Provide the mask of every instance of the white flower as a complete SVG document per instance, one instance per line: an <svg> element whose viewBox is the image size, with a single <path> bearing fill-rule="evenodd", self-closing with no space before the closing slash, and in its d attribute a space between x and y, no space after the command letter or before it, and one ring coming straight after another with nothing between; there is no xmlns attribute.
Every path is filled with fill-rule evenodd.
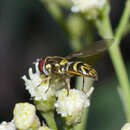
<svg viewBox="0 0 130 130"><path fill-rule="evenodd" d="M35 67L36 71L37 72L33 73L32 68L29 68L29 75L30 79L26 79L28 78L24 75L22 78L25 82L26 88L29 92L31 96L32 98L33 96L34 102L35 103L38 110L46 112L54 109L54 104L56 100L56 84L51 84L49 83L50 77L45 77L45 75L41 74L38 67L39 62L35 62Z"/></svg>
<svg viewBox="0 0 130 130"><path fill-rule="evenodd" d="M34 105L27 103L18 103L15 105L14 112L14 120L16 127L17 128L21 130L37 129L40 125L40 122L37 116L36 115L36 109Z"/></svg>
<svg viewBox="0 0 130 130"><path fill-rule="evenodd" d="M126 123L121 129L122 130L130 130L130 123Z"/></svg>
<svg viewBox="0 0 130 130"><path fill-rule="evenodd" d="M29 92L31 96L31 97L35 98L33 99L38 101L42 99L43 100L47 100L47 96L49 95L53 96L55 95L55 91L52 90L54 89L48 89L49 85L48 80L49 82L49 78L45 78L45 77L46 76L42 75L41 74L38 67L38 62L35 62L35 67L36 71L37 72L33 73L32 68L29 68L29 75L30 79L26 79L28 78L24 75L22 78L25 82L26 88ZM52 88L51 86L50 88Z"/></svg>
<svg viewBox="0 0 130 130"><path fill-rule="evenodd" d="M88 94L85 94L81 91L74 89L70 89L69 94L70 95L66 95L68 94L66 89L63 89L57 93L58 100L57 101L55 105L57 113L61 114L61 115L65 121L67 125L72 125L77 123L81 121L81 116L82 118L83 111L85 107L89 107L90 103L90 100L87 98L90 96L93 90L93 87L90 88L91 93L89 91Z"/></svg>
<svg viewBox="0 0 130 130"><path fill-rule="evenodd" d="M104 6L107 2L107 0L71 0L73 5L71 9L73 13L74 12L86 12L88 16L88 19L92 19L96 18L99 12Z"/></svg>
<svg viewBox="0 0 130 130"><path fill-rule="evenodd" d="M3 121L0 125L0 130L16 130L16 127L13 120L10 122Z"/></svg>
<svg viewBox="0 0 130 130"><path fill-rule="evenodd" d="M72 2L74 6L72 7L72 11L75 12L84 11L82 12L87 11L94 8L99 8L99 9L103 7L105 5L106 1L107 0L72 0Z"/></svg>

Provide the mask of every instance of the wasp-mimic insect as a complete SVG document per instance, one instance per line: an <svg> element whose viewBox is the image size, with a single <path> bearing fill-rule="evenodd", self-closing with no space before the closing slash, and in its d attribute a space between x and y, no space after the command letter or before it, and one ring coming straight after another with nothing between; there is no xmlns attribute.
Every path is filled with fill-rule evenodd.
<svg viewBox="0 0 130 130"><path fill-rule="evenodd" d="M38 66L41 73L48 77L52 75L56 75L58 77L63 78L66 84L68 92L69 92L70 86L70 78L74 76L83 76L83 80L84 82L84 77L86 77L97 80L98 78L96 70L92 67L86 63L84 63L80 61L69 61L70 59L75 58L84 58L95 55L106 50L113 42L113 40L107 39L108 40L104 40L98 41L93 44L89 47L84 50L79 52L75 52L65 57L55 56L47 56L46 58L42 58L39 62L39 64Z"/></svg>

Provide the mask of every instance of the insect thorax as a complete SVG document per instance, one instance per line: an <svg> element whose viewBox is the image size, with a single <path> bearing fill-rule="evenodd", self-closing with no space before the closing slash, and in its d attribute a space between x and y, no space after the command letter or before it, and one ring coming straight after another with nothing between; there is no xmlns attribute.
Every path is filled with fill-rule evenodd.
<svg viewBox="0 0 130 130"><path fill-rule="evenodd" d="M48 57L50 58L47 57L45 64L43 68L43 70L47 72L46 75L48 72L48 75L55 74L63 74L63 71L61 69L63 65L64 67L64 64L68 62L67 60L62 57L55 56L53 57Z"/></svg>

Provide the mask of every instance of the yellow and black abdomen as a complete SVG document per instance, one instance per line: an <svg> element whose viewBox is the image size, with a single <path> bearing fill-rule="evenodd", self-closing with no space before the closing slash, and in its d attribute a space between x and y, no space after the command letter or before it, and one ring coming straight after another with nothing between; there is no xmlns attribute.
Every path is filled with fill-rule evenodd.
<svg viewBox="0 0 130 130"><path fill-rule="evenodd" d="M68 62L64 64L61 69L63 69L61 70L65 72L64 73L73 75L82 76L89 77L90 78L97 79L97 74L95 70L96 69L94 69L89 65L85 63L81 62Z"/></svg>

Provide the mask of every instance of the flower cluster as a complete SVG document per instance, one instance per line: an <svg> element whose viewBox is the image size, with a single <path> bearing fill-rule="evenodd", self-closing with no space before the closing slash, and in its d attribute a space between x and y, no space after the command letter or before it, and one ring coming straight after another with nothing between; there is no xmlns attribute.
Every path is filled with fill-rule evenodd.
<svg viewBox="0 0 130 130"><path fill-rule="evenodd" d="M36 71L37 72L33 73L32 68L29 68L29 78L31 79L26 79L28 78L24 75L22 78L25 82L26 89L28 90L31 96L34 100L38 110L46 112L47 111L53 110L54 109L54 105L56 98L55 93L56 93L54 88L55 87L50 84L49 83L49 76L47 79L43 74L42 76L38 68L38 62L35 62L35 67Z"/></svg>
<svg viewBox="0 0 130 130"><path fill-rule="evenodd" d="M3 121L0 125L0 130L16 130L16 127L13 120L10 122Z"/></svg>
<svg viewBox="0 0 130 130"><path fill-rule="evenodd" d="M82 12L87 11L94 8L102 8L102 5L103 7L106 2L106 0L72 0L72 3L75 5L72 7L72 11L75 12L84 11Z"/></svg>
<svg viewBox="0 0 130 130"><path fill-rule="evenodd" d="M38 68L38 62L33 63L35 64L35 67L36 71L37 72L33 73L32 68L29 68L28 74L29 72L29 78L31 79L26 79L28 78L24 75L22 78L25 82L26 90L28 90L32 98L34 98L34 100L38 100L36 101L43 100L47 100L48 95L49 95L53 96L55 93L53 89L49 89L48 87L50 86L48 84L49 78L46 78L43 74L42 76Z"/></svg>
<svg viewBox="0 0 130 130"><path fill-rule="evenodd" d="M34 105L27 103L19 103L15 105L14 112L14 121L17 128L20 129L26 130L27 129L36 129L40 126L40 122L37 116L36 115L36 109Z"/></svg>
<svg viewBox="0 0 130 130"><path fill-rule="evenodd" d="M46 119L47 118L43 116L47 113L53 113L55 108L57 113L61 115L62 118L65 122L67 126L71 126L76 124L80 122L83 114L84 108L85 108L89 107L90 103L90 102L89 98L93 91L93 87L89 87L89 91L88 89L86 93L77 89L70 89L68 94L68 90L62 87L65 85L65 79L59 80L53 80L55 81L50 83L51 76L47 77L40 73L40 72L38 68L38 63L40 62L35 62L35 72L33 72L32 68L29 68L29 77L28 79L25 75L21 78L25 81L26 90L30 93L31 97L34 101L35 106L31 104L27 103L17 103L15 106L13 114L13 120L10 122L2 122L0 125L0 130L17 130L15 129L24 130L49 130L51 129L44 124L44 123L41 125L39 118L36 114L36 109L40 111L44 118ZM61 87L56 87L59 86Z"/></svg>
<svg viewBox="0 0 130 130"><path fill-rule="evenodd" d="M71 0L73 5L71 9L73 13L74 12L79 12L86 13L87 18L90 19L96 19L98 15L104 7L107 2L107 0Z"/></svg>
<svg viewBox="0 0 130 130"><path fill-rule="evenodd" d="M65 89L63 89L57 93L58 100L57 101L55 104L56 109L57 113L61 114L61 115L65 121L67 125L73 125L81 121L81 119L83 112L84 109L83 108L89 107L90 103L90 100L88 98L90 95L89 96L85 94L81 91L75 89L71 89L69 92L69 94L67 97L67 90ZM93 91L93 87L90 89L92 89L91 92Z"/></svg>
<svg viewBox="0 0 130 130"><path fill-rule="evenodd" d="M5 121L0 124L0 130L51 130L46 126L44 124L44 123L41 125L40 121L37 115L36 114L36 109L34 105L27 103L17 103L15 106L14 110L13 119L11 122L5 122Z"/></svg>
<svg viewBox="0 0 130 130"><path fill-rule="evenodd" d="M26 88L34 99L34 103L36 104L37 109L43 112L47 112L52 111L55 109L56 109L57 113L61 115L61 116L65 121L67 125L72 125L77 123L81 121L81 119L83 112L84 108L89 107L90 103L90 102L89 98L93 91L93 87L90 87L90 90L89 90L85 93L79 90L75 89L70 89L69 92L69 96L66 89L61 87L63 89L59 90L54 89L56 88L55 81L53 84L49 84L48 80L52 77L47 78L43 75L40 72L38 68L38 62L36 62L35 65L36 72L34 73L32 72L32 68L29 68L29 75L30 79L27 79L27 77L25 75L22 77L25 82ZM61 85L63 84L62 82ZM49 89L48 87L49 85Z"/></svg>
<svg viewBox="0 0 130 130"><path fill-rule="evenodd" d="M126 123L121 129L122 130L130 130L130 123Z"/></svg>

